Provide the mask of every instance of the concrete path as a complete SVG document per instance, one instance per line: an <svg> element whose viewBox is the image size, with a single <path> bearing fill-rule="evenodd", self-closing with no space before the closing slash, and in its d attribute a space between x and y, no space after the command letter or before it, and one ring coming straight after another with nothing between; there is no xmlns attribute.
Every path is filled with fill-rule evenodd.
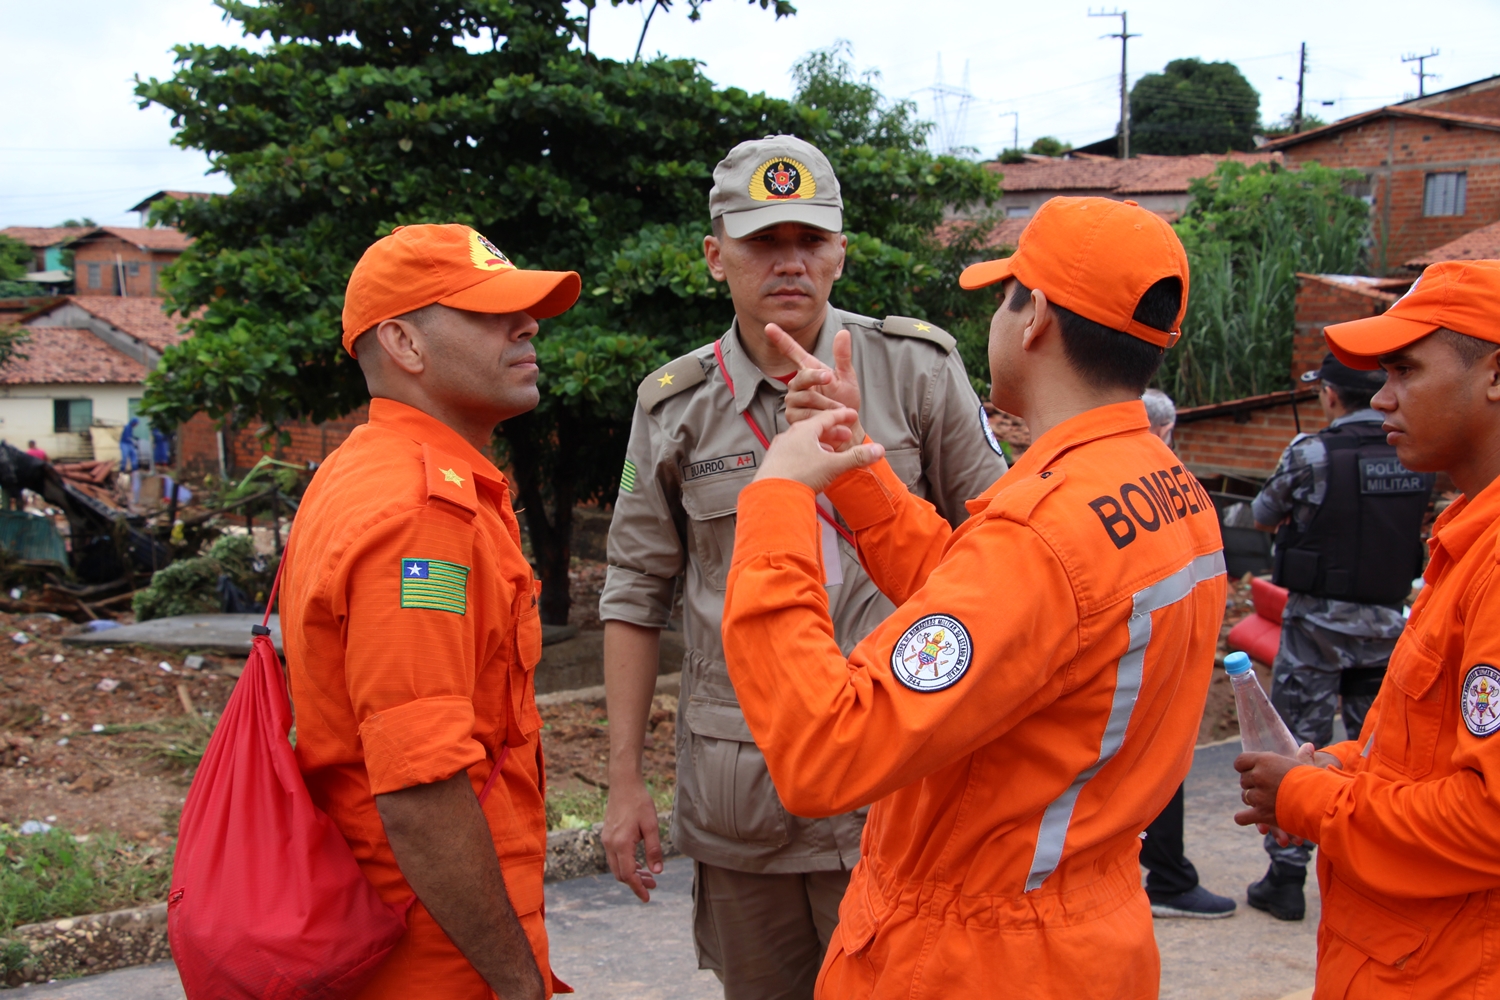
<svg viewBox="0 0 1500 1000"><path fill-rule="evenodd" d="M251 626L261 624L262 614L202 614L167 617L95 632L84 632L64 637L64 643L89 646L115 646L138 644L167 649L247 654L251 646ZM278 651L282 649L278 615L273 614L270 619L271 638Z"/></svg>
<svg viewBox="0 0 1500 1000"><path fill-rule="evenodd" d="M1198 750L1186 790L1186 847L1207 888L1238 900L1239 912L1228 920L1156 920L1155 926L1163 967L1161 998L1171 1000L1290 1000L1312 986L1318 909L1316 888L1310 876L1308 919L1295 923L1283 923L1245 905L1245 887L1264 873L1267 863L1256 832L1235 826L1231 817L1239 805L1237 778L1232 766L1238 741ZM554 969L584 997L605 1000L719 1000L723 993L714 975L696 969L691 930L691 861L679 858L669 862L650 906L644 906L608 875L582 878L547 885L547 911ZM183 995L170 962L64 982L26 987L7 995L65 1000L182 1000Z"/></svg>

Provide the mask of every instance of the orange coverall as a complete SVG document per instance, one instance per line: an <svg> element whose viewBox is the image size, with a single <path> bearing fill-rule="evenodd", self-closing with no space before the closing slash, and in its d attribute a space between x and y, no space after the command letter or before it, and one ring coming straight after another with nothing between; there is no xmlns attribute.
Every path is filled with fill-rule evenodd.
<svg viewBox="0 0 1500 1000"><path fill-rule="evenodd" d="M388 904L401 905L413 896L388 842L373 796L446 779L465 770L477 795L504 754L503 768L484 805L510 900L548 983L548 948L542 913L546 841L541 723L534 701L534 672L542 647L536 583L522 549L505 476L456 432L422 411L390 399L374 399L368 420L322 464L305 496L290 540L280 608L297 728L296 754L311 796L341 829L362 869ZM446 1000L491 1000L493 991L418 901L408 912L408 930L357 1000L442 996ZM430 583L446 565L454 585L435 595ZM552 976L548 992L569 990Z"/></svg>
<svg viewBox="0 0 1500 1000"><path fill-rule="evenodd" d="M1326 748L1342 761L1342 768L1295 767L1283 780L1277 796L1277 820L1282 829L1316 842L1323 917L1319 929L1315 1000L1346 997L1473 998L1500 996L1500 799L1495 790L1500 773L1500 649L1500 484L1498 480L1473 497L1456 500L1435 522L1424 587L1391 658L1385 682L1358 739Z"/></svg>
<svg viewBox="0 0 1500 1000"><path fill-rule="evenodd" d="M813 492L790 480L761 480L743 491L723 623L729 673L786 808L801 816L832 815L873 802L857 864L818 983L821 997L961 996L1151 998L1159 992L1159 959L1138 866L1139 834L1168 801L1188 771L1213 665L1226 588L1218 521L1207 495L1166 446L1150 434L1142 403L1128 402L1090 410L1046 432L1005 476L968 506L972 517L954 532L883 463L842 477L825 492L857 537L861 559L898 609L845 659L828 620Z"/></svg>

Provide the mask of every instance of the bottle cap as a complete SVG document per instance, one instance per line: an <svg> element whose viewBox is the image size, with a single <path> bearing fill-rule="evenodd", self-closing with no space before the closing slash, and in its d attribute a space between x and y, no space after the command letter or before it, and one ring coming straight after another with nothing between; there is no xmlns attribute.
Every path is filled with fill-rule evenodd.
<svg viewBox="0 0 1500 1000"><path fill-rule="evenodd" d="M1251 659L1245 652L1234 652L1225 656L1223 663L1226 672L1231 676L1237 676L1248 672L1251 668Z"/></svg>

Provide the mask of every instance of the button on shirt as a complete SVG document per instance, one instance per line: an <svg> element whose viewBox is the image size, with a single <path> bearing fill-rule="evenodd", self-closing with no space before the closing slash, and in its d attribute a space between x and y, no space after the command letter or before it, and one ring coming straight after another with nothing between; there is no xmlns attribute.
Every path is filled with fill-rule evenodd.
<svg viewBox="0 0 1500 1000"><path fill-rule="evenodd" d="M297 725L296 755L313 799L339 827L364 871L386 902L399 905L412 896L385 835L373 796L444 780L466 770L477 795L506 746L511 749L484 806L511 901L543 970L549 969L541 910L546 838L538 716L532 678L541 651L536 582L524 557L505 479L490 462L452 429L417 409L388 399L375 399L369 417L320 467L302 502L289 544L280 610ZM404 998L423 995L489 1000L488 986L418 902L410 911L408 931L360 998Z"/></svg>

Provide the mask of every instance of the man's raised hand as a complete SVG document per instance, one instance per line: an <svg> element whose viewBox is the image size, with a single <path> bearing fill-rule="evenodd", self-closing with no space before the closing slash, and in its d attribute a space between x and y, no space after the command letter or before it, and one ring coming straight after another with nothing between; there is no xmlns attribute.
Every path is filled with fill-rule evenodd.
<svg viewBox="0 0 1500 1000"><path fill-rule="evenodd" d="M861 401L859 385L852 364L852 338L847 330L837 331L833 341L834 368L830 369L818 359L806 351L789 335L776 324L767 324L766 331L767 339L800 369L789 384L786 402L786 415L789 425L805 420L820 412L844 407L858 412ZM863 430L856 421L850 442L856 444L864 439Z"/></svg>
<svg viewBox="0 0 1500 1000"><path fill-rule="evenodd" d="M876 443L855 444L850 427L857 427L857 414L851 409L841 408L821 411L790 427L774 439L756 475L755 480L774 478L795 480L820 493L844 473L873 464L884 455L884 447Z"/></svg>

